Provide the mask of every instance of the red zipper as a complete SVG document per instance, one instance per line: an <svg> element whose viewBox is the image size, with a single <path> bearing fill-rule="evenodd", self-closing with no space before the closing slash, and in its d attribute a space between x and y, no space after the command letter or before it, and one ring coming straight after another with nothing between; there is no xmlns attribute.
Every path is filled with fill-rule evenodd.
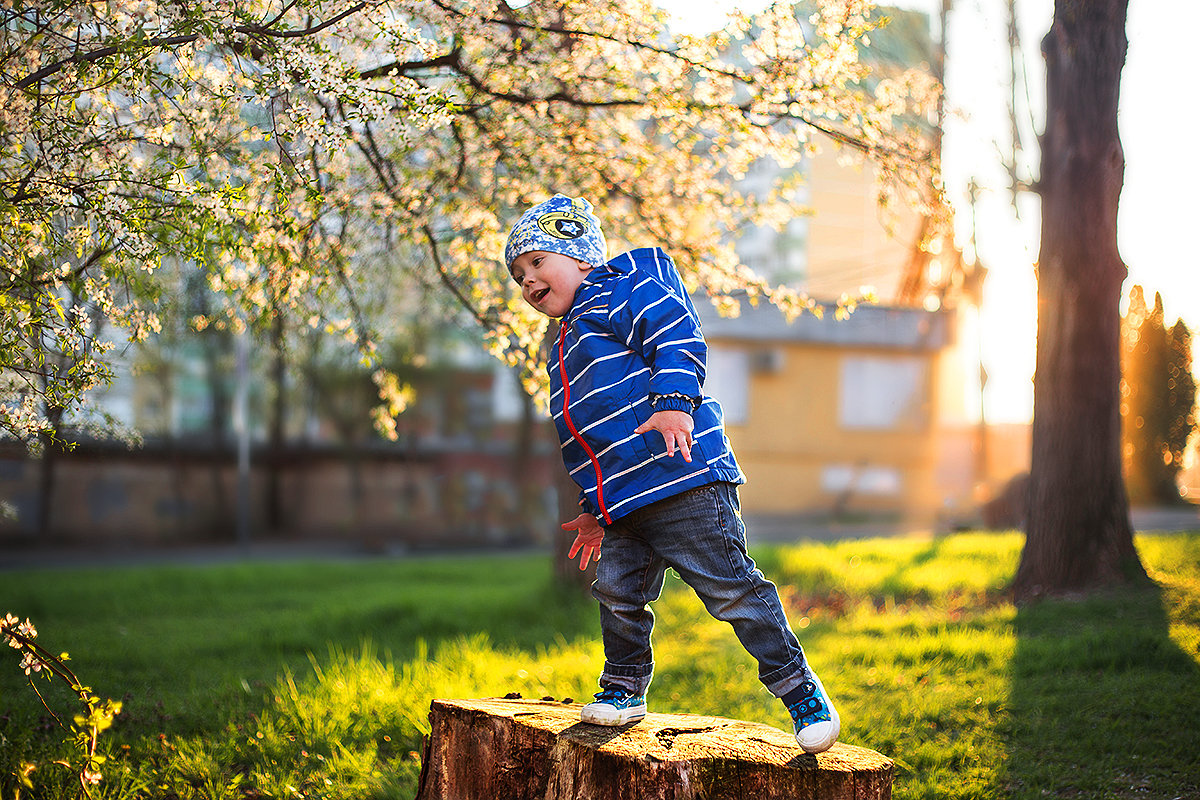
<svg viewBox="0 0 1200 800"><path fill-rule="evenodd" d="M582 437L575 426L569 411L570 395L569 382L564 359L564 340L568 326L565 320L560 329L557 346L560 377L562 383L564 399L563 404L563 414L566 425L573 438L584 450L588 456L594 468L596 480L597 504L606 523L611 525L612 521L605 504L603 493L603 474L597 457L592 449Z"/></svg>

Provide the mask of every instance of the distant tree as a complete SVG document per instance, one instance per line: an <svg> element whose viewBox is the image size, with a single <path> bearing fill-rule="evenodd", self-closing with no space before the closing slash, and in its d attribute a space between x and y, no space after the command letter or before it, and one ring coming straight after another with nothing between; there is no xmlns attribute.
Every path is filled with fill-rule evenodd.
<svg viewBox="0 0 1200 800"><path fill-rule="evenodd" d="M1024 602L1044 595L1084 591L1146 576L1135 548L1127 495L1122 475L1120 403L1120 297L1127 271L1117 249L1117 210L1125 163L1116 123L1120 78L1127 48L1125 25L1128 0L1056 0L1052 25L1042 44L1047 70L1047 112L1037 189L1041 197L1041 247L1037 265L1039 311L1027 536L1013 585L1016 598Z"/></svg>
<svg viewBox="0 0 1200 800"><path fill-rule="evenodd" d="M1167 423L1166 392L1168 354L1167 349L1167 333L1161 296L1156 295L1153 307L1148 306L1141 286L1134 286L1130 293L1129 306L1123 321L1122 385L1123 450L1126 485L1131 502L1141 504L1161 501L1165 486L1172 480L1163 458Z"/></svg>
<svg viewBox="0 0 1200 800"><path fill-rule="evenodd" d="M1194 430L1183 456L1182 479L1186 490L1185 497L1190 502L1195 503L1200 494L1196 487L1200 487L1200 431Z"/></svg>
<svg viewBox="0 0 1200 800"><path fill-rule="evenodd" d="M1174 481L1184 466L1187 448L1192 435L1198 429L1197 408L1197 384L1193 374L1192 349L1192 334L1180 318L1171 328L1168 335L1168 355L1167 392L1168 421L1165 444L1164 461L1169 461L1172 472L1173 486L1178 497L1178 488Z"/></svg>
<svg viewBox="0 0 1200 800"><path fill-rule="evenodd" d="M1180 319L1169 331L1165 325L1162 298L1156 293L1153 309L1147 306L1141 286L1133 286L1123 324L1122 383L1123 450L1127 489L1131 502L1143 504L1177 503L1180 497L1177 481L1188 439L1194 426L1195 385L1191 373L1190 334Z"/></svg>

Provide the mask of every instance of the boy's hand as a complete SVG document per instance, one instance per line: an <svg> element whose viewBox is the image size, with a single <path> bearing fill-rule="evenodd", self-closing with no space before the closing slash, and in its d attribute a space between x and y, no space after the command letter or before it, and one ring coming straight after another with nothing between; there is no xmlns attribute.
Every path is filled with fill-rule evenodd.
<svg viewBox="0 0 1200 800"><path fill-rule="evenodd" d="M662 410L654 412L647 421L634 430L635 434L643 434L651 430L657 430L664 436L668 457L673 457L677 447L686 462L691 462L691 449L693 442L692 434L694 423L691 415L684 411L672 410Z"/></svg>
<svg viewBox="0 0 1200 800"><path fill-rule="evenodd" d="M601 544L604 537L604 530L599 524L596 518L590 514L584 513L573 520L560 525L565 530L577 530L577 535L568 553L568 560L573 559L577 553L581 553L579 567L581 571L586 569L593 556L596 561L600 560L601 550Z"/></svg>

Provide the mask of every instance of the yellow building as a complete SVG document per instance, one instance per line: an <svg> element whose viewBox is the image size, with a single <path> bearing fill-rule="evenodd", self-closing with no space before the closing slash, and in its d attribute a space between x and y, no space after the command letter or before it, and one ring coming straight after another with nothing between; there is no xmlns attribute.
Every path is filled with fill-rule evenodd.
<svg viewBox="0 0 1200 800"><path fill-rule="evenodd" d="M749 481L740 494L747 514L884 515L931 519L945 503L945 490L938 478L941 454L937 432L945 398L942 388L952 356L954 313L878 306L861 307L846 320L834 320L831 309L821 320L808 314L789 324L775 307L745 306L740 317L720 319L710 308L700 307L710 354L706 390L723 403L730 440Z"/></svg>
<svg viewBox="0 0 1200 800"><path fill-rule="evenodd" d="M882 305L860 306L847 320L835 321L831 305L821 320L807 314L789 325L774 307L743 304L742 317L721 320L706 302L698 300L710 349L710 372L705 389L719 398L727 410L729 435L750 483L742 491L743 508L750 514L880 515L950 525L976 515L979 503L998 492L1010 477L1028 469L1028 425L981 428L968 412L968 394L978 395L978 346L959 331L967 310L947 305L964 299L951 271L961 265L951 242L939 252L914 255L922 220L914 213L901 211L886 221L877 206L871 169L842 163L828 149L805 163L807 201L814 214L792 220L778 236L760 229L737 243L743 262L762 274L827 301L871 286L882 299ZM919 283L926 288L905 304L895 303L914 265L921 270Z"/></svg>
<svg viewBox="0 0 1200 800"><path fill-rule="evenodd" d="M968 414L968 397L979 393L978 347L961 324L971 311L954 305L969 299L981 276L966 267L949 239L919 249L924 222L916 212L900 208L880 210L872 167L847 162L832 142L824 140L820 151L797 166L804 178L800 198L813 212L790 220L778 231L762 228L745 230L736 243L741 262L769 280L801 290L820 302L871 288L883 304L860 307L845 321L805 315L789 326L773 307L743 305L742 317L722 320L698 297L710 351L707 391L723 401L730 439L749 481L741 493L744 511L757 515L869 515L952 523L977 506L986 484L1003 481L1028 467L1027 430L983 430ZM926 15L890 9L891 24L876 33L864 57L882 74L894 74L907 67L932 64L935 52ZM761 159L741 184L753 194L765 193L780 174L771 159Z"/></svg>

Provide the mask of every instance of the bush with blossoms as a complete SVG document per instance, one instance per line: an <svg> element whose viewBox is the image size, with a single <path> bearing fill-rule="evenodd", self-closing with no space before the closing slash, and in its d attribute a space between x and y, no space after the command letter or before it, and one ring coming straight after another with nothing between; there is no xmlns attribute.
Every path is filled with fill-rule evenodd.
<svg viewBox="0 0 1200 800"><path fill-rule="evenodd" d="M121 712L122 703L94 695L65 664L70 659L67 653L53 654L37 642L38 632L29 619L22 620L11 614L6 614L0 624L0 640L20 654L19 664L52 719L66 733L74 755L71 759L54 759L44 764L33 762L22 762L16 776L22 786L32 788L38 770L52 768L66 769L76 774L81 795L89 795L89 789L102 781L101 769L106 758L96 751L100 734L111 726L115 717ZM64 683L78 703L68 722L51 707L34 682L38 676Z"/></svg>

